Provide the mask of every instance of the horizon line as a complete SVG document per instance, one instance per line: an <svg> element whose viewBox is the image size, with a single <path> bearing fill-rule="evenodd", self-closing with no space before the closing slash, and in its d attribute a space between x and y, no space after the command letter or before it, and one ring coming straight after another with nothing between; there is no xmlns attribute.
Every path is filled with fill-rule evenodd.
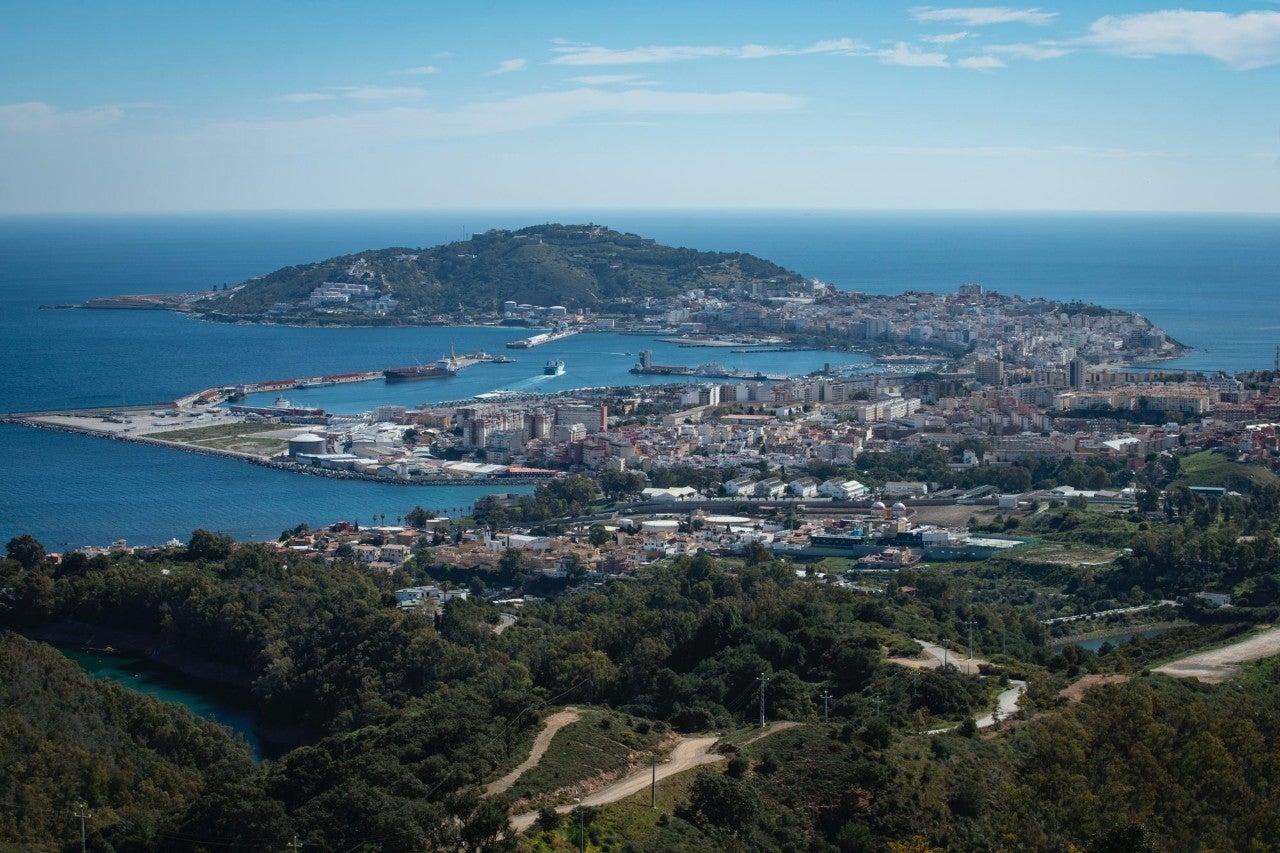
<svg viewBox="0 0 1280 853"><path fill-rule="evenodd" d="M617 207L560 205L547 207L518 205L503 207L414 207L252 208L90 209L72 209L13 211L0 211L0 218L14 219L21 218L89 216L98 217L232 215L432 214L463 213L469 214L564 213L585 214L593 211L612 214L638 213L661 214L892 214L1042 215L1069 214L1075 215L1222 216L1278 217L1280 210L1100 208L993 208L791 207L787 206L769 207L663 207L655 206Z"/></svg>

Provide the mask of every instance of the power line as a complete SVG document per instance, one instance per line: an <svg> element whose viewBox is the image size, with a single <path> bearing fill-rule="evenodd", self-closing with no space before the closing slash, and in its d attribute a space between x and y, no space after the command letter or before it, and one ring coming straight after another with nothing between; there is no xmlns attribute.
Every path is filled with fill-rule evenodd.
<svg viewBox="0 0 1280 853"><path fill-rule="evenodd" d="M78 809L73 813L75 817L79 819L80 825L80 837L82 853L85 853L87 848L86 843L86 821L92 818L93 814L87 810L86 804L81 803Z"/></svg>
<svg viewBox="0 0 1280 853"><path fill-rule="evenodd" d="M759 727L764 728L766 724L765 707L765 696L766 686L770 678L762 671L760 676L759 703Z"/></svg>

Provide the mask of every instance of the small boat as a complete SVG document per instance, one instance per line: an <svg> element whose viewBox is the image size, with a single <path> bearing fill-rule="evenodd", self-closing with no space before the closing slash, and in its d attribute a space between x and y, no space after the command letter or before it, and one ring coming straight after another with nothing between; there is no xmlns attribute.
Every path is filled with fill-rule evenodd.
<svg viewBox="0 0 1280 853"><path fill-rule="evenodd" d="M559 376L565 374L565 364L563 360L548 360L544 367L544 375L553 376Z"/></svg>

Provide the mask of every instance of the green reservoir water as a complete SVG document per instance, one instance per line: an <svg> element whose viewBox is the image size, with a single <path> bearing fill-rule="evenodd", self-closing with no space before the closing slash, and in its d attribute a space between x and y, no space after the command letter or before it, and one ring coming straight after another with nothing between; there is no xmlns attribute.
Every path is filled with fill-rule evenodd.
<svg viewBox="0 0 1280 853"><path fill-rule="evenodd" d="M262 742L256 731L256 716L246 695L239 691L186 677L176 671L154 664L149 659L120 655L110 655L59 646L60 651L93 678L113 680L132 690L164 701L184 705L195 715L214 721L228 728L247 742L256 760L276 755L283 751L270 742Z"/></svg>
<svg viewBox="0 0 1280 853"><path fill-rule="evenodd" d="M1170 630L1170 627L1157 627L1136 631L1121 631L1103 636L1084 640L1074 644L1085 650L1096 652L1106 643L1110 643L1113 647L1123 645L1131 641L1136 637L1144 639L1155 636ZM1063 646L1059 646L1056 651L1061 653Z"/></svg>

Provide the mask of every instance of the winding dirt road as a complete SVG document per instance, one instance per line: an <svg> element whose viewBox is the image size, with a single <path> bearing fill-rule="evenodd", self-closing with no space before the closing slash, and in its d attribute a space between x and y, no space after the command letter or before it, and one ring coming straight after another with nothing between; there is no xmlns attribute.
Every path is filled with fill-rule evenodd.
<svg viewBox="0 0 1280 853"><path fill-rule="evenodd" d="M1018 701L1026 689L1026 682L1019 680L1009 680L1010 687L1000 693L997 701L999 720L1007 720L1019 711ZM980 729L994 726L998 721L994 713L974 718L976 727ZM922 732L929 735L946 733L960 728L958 724Z"/></svg>
<svg viewBox="0 0 1280 853"><path fill-rule="evenodd" d="M886 658L886 662L913 668L935 669L943 665L944 661L949 665L957 667L963 674L977 674L980 666L988 662L979 658L968 658L945 649L941 646L918 638L913 640L922 647L925 657L909 658Z"/></svg>
<svg viewBox="0 0 1280 853"><path fill-rule="evenodd" d="M523 774L536 766L549 747L556 733L561 729L580 719L580 713L577 708L569 707L546 718L543 723L543 728L536 737L529 755L523 762L503 777L488 784L485 789L486 796L493 796L507 791Z"/></svg>
<svg viewBox="0 0 1280 853"><path fill-rule="evenodd" d="M672 751L667 760L657 766L656 777L660 780L695 767L724 760L724 756L709 752L718 741L716 736L683 739ZM582 798L579 803L557 806L556 811L561 814L567 814L580 805L587 806L602 806L628 797L649 787L653 779L653 768L645 767L633 772L624 778ZM516 833L522 833L536 821L538 815L536 810L511 817L511 826Z"/></svg>

